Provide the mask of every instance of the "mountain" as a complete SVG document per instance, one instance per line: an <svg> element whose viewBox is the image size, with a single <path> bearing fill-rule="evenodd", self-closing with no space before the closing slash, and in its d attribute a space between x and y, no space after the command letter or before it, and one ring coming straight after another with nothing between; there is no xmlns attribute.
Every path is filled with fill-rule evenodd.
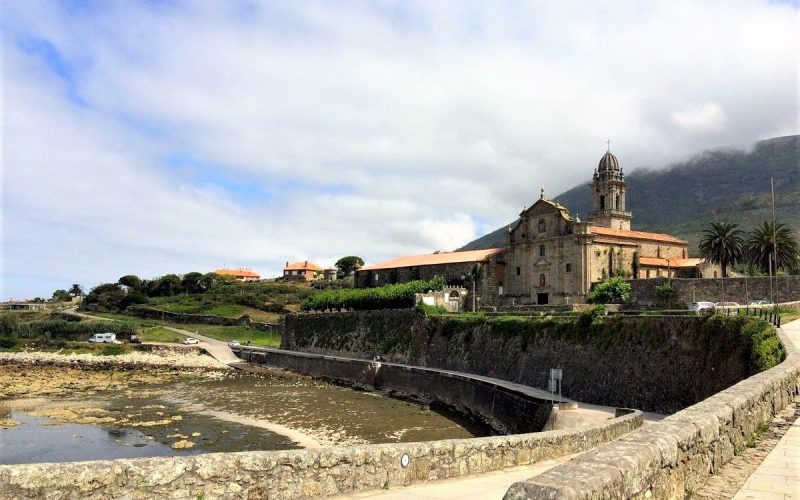
<svg viewBox="0 0 800 500"><path fill-rule="evenodd" d="M771 218L770 177L775 181L776 218L790 226L795 233L800 233L800 134L760 141L748 152L729 148L705 151L682 163L676 163L660 170L638 169L625 176L628 184L626 196L627 207L633 214L633 229L664 232L688 239L691 249L695 249L704 228L710 221L721 220L738 223L746 232L756 224ZM589 179L556 197L560 203L585 220L591 207ZM495 247L504 245L507 224L495 231L464 245L460 250L471 250Z"/></svg>

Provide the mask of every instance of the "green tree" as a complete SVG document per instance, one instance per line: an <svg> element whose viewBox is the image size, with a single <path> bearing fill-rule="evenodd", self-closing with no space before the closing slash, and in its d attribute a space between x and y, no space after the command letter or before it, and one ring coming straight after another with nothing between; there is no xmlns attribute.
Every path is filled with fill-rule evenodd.
<svg viewBox="0 0 800 500"><path fill-rule="evenodd" d="M590 293L588 297L588 302L596 304L620 304L628 302L631 296L631 285L619 277L612 277L596 285Z"/></svg>
<svg viewBox="0 0 800 500"><path fill-rule="evenodd" d="M67 302L71 301L72 297L68 291L62 289L58 289L53 293L52 298L52 302Z"/></svg>
<svg viewBox="0 0 800 500"><path fill-rule="evenodd" d="M134 275L125 275L118 280L118 283L128 288L129 290L134 289L138 289L142 284L142 280L138 276Z"/></svg>
<svg viewBox="0 0 800 500"><path fill-rule="evenodd" d="M82 296L84 293L82 287L78 284L72 284L72 285L69 290L69 294L75 297Z"/></svg>
<svg viewBox="0 0 800 500"><path fill-rule="evenodd" d="M699 249L701 256L709 262L721 265L722 273L723 278L727 276L727 269L742 259L744 246L743 231L739 230L737 224L725 222L711 222L708 229L704 230L702 239L699 245Z"/></svg>
<svg viewBox="0 0 800 500"><path fill-rule="evenodd" d="M765 221L757 226L749 233L746 245L746 256L749 264L760 269L765 273L775 273L780 268L791 270L798 266L800 259L800 253L797 240L790 229L780 222L776 224L773 232L773 226L771 222ZM769 263L776 257L776 262Z"/></svg>
<svg viewBox="0 0 800 500"><path fill-rule="evenodd" d="M199 283L202 288L203 292L208 292L217 285L221 283L220 275L213 272L209 272L202 276Z"/></svg>
<svg viewBox="0 0 800 500"><path fill-rule="evenodd" d="M364 266L364 262L362 258L357 256L346 256L341 258L334 264L337 269L337 278L343 278L349 276L356 270Z"/></svg>
<svg viewBox="0 0 800 500"><path fill-rule="evenodd" d="M182 293L183 289L181 280L176 274L168 274L164 276L148 282L147 287L147 295L151 297L168 296L176 295Z"/></svg>
<svg viewBox="0 0 800 500"><path fill-rule="evenodd" d="M181 283L184 293L191 294L203 293L205 290L202 284L203 274L196 272L189 272L182 277Z"/></svg>

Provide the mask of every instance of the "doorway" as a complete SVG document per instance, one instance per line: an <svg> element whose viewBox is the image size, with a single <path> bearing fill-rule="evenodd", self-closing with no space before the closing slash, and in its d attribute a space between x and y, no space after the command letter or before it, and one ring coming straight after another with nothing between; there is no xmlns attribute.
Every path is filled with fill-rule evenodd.
<svg viewBox="0 0 800 500"><path fill-rule="evenodd" d="M549 302L549 294L547 293L537 293L537 304L540 305L547 305Z"/></svg>

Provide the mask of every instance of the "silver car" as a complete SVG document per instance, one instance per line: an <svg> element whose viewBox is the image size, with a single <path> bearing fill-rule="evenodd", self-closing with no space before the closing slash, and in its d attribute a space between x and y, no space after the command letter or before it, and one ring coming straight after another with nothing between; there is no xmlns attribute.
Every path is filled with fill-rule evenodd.
<svg viewBox="0 0 800 500"><path fill-rule="evenodd" d="M715 309L715 304L711 302L703 301L699 302L694 302L689 305L689 310L697 313L705 311L713 312Z"/></svg>

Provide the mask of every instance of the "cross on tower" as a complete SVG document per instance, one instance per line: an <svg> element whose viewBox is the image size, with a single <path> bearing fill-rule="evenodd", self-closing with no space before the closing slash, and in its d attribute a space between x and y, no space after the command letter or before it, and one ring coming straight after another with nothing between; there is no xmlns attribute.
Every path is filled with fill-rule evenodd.
<svg viewBox="0 0 800 500"><path fill-rule="evenodd" d="M607 152L610 152L610 138L606 140L607 144Z"/></svg>

